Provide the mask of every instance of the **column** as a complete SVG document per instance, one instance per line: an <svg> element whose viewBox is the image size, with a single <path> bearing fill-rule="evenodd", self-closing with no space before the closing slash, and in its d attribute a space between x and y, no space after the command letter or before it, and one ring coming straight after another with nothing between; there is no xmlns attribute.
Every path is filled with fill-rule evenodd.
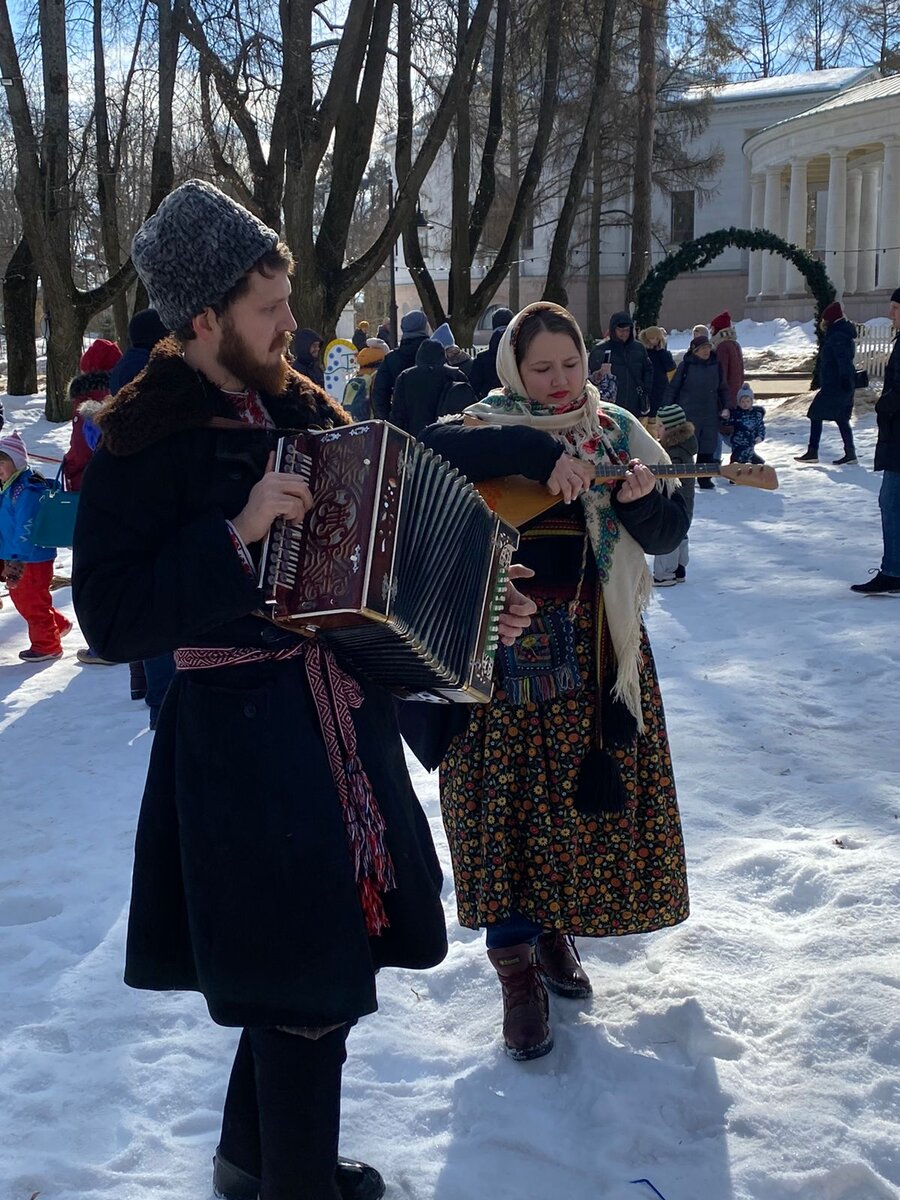
<svg viewBox="0 0 900 1200"><path fill-rule="evenodd" d="M751 175L751 202L750 229L757 229L762 227L764 207L765 183L765 177L761 175ZM748 282L747 297L755 299L761 289L762 253L758 251L751 251L749 258Z"/></svg>
<svg viewBox="0 0 900 1200"><path fill-rule="evenodd" d="M766 169L763 225L766 230L781 237L781 182L782 166L774 166ZM763 251L761 292L767 296L781 295L782 261L781 256L768 251Z"/></svg>
<svg viewBox="0 0 900 1200"><path fill-rule="evenodd" d="M858 265L860 242L862 175L861 170L855 169L848 172L847 183L847 203L845 233L845 293L855 293L858 288Z"/></svg>
<svg viewBox="0 0 900 1200"><path fill-rule="evenodd" d="M874 290L876 283L876 246L878 235L878 208L880 164L869 164L862 169L859 242L860 250L858 257L857 292L865 292Z"/></svg>
<svg viewBox="0 0 900 1200"><path fill-rule="evenodd" d="M884 141L884 163L881 192L882 204L882 218L879 236L879 249L884 252L879 254L878 287L892 290L900 284L900 138L891 138Z"/></svg>
<svg viewBox="0 0 900 1200"><path fill-rule="evenodd" d="M793 159L790 164L791 168L786 240L800 249L807 249L807 220L808 206L807 183L807 159ZM787 262L785 274L785 294L790 295L805 295L805 280L802 274L792 263Z"/></svg>
<svg viewBox="0 0 900 1200"><path fill-rule="evenodd" d="M826 222L825 268L839 298L843 296L845 275L845 243L847 200L847 151L833 148L830 152L830 160Z"/></svg>

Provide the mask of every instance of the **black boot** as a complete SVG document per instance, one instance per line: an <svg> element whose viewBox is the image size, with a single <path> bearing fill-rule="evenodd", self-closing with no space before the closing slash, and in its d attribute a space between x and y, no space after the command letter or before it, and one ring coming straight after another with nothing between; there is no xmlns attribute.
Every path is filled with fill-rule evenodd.
<svg viewBox="0 0 900 1200"><path fill-rule="evenodd" d="M858 460L854 449L847 450L845 447L844 455L840 458L836 460L833 460L833 465L854 465L858 463Z"/></svg>
<svg viewBox="0 0 900 1200"><path fill-rule="evenodd" d="M141 659L133 662L129 663L130 679L130 695L132 700L143 700L146 696L147 686L143 662Z"/></svg>
<svg viewBox="0 0 900 1200"><path fill-rule="evenodd" d="M863 584L851 585L851 590L858 594L873 595L900 594L900 577L891 576L879 571L874 574L872 579Z"/></svg>
<svg viewBox="0 0 900 1200"><path fill-rule="evenodd" d="M586 998L593 994L590 980L583 968L573 938L560 932L549 932L539 935L536 946L537 965L546 987L556 994L572 998Z"/></svg>
<svg viewBox="0 0 900 1200"><path fill-rule="evenodd" d="M794 461L805 463L818 463L819 460L817 451L808 450L803 454L795 457Z"/></svg>
<svg viewBox="0 0 900 1200"><path fill-rule="evenodd" d="M339 1158L336 1177L337 1188L342 1200L380 1200L385 1191L385 1184L379 1172L372 1167L357 1161ZM213 1162L213 1188L216 1195L227 1200L257 1200L260 1181L221 1157L221 1150L217 1149Z"/></svg>

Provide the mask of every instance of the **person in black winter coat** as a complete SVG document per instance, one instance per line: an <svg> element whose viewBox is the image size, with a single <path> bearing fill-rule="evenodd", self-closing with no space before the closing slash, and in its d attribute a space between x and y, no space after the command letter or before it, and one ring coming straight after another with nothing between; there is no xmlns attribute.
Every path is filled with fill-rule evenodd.
<svg viewBox="0 0 900 1200"><path fill-rule="evenodd" d="M353 344L358 353L366 347L369 335L369 323L365 320L360 320L351 338Z"/></svg>
<svg viewBox="0 0 900 1200"><path fill-rule="evenodd" d="M497 350L504 331L514 316L509 308L499 308L492 314L492 334L487 349L477 354L468 373L470 385L478 400L484 399L488 393L501 385L496 366Z"/></svg>
<svg viewBox="0 0 900 1200"><path fill-rule="evenodd" d="M653 378L650 396L650 404L648 416L655 417L663 402L667 386L676 369L676 364L673 356L666 346L667 333L662 327L652 326L641 330L637 338L646 350L653 370Z"/></svg>
<svg viewBox="0 0 900 1200"><path fill-rule="evenodd" d="M320 387L324 387L324 370L321 362L322 342L322 336L312 329L300 329L294 336L292 349L294 369Z"/></svg>
<svg viewBox="0 0 900 1200"><path fill-rule="evenodd" d="M134 238L131 257L153 303L178 338L158 344L143 375L119 392L96 418L104 437L82 487L75 537L73 594L81 626L100 655L121 662L176 651L178 671L161 710L138 822L126 955L126 982L135 989L200 991L215 1022L243 1029L229 1085L213 1180L217 1194L367 1200L381 1196L384 1182L372 1168L338 1159L340 1079L349 1027L376 1008L376 972L381 966L430 967L446 954L440 870L426 819L412 791L390 695L343 670L322 639L302 637L267 620L258 574L262 545L276 516L299 521L312 505L309 490L297 476L267 470L278 428L334 427L350 420L323 390L291 368L283 355L296 324L289 309L291 253L258 219L206 182L190 181L167 197Z"/></svg>
<svg viewBox="0 0 900 1200"><path fill-rule="evenodd" d="M398 377L394 391L390 422L417 438L423 429L445 415L462 412L465 407L475 402L476 398L463 371L447 365L444 345L432 339L422 341L417 352L415 366L404 371Z"/></svg>
<svg viewBox="0 0 900 1200"><path fill-rule="evenodd" d="M617 382L617 394L616 403L637 417L647 416L650 412L653 383L653 369L645 347L634 337L634 323L629 313L621 310L610 318L608 339L594 346L589 355L589 371L592 378L605 362L606 351L610 352L611 371Z"/></svg>
<svg viewBox="0 0 900 1200"><path fill-rule="evenodd" d="M701 334L693 339L665 393L665 405L681 405L689 422L693 424L699 448L697 463L715 462L720 420L728 415L728 393L709 337ZM715 487L712 478L699 478L697 486L705 491Z"/></svg>
<svg viewBox="0 0 900 1200"><path fill-rule="evenodd" d="M413 310L401 319L401 341L399 346L388 353L378 370L373 383L371 399L374 417L381 420L391 420L392 402L395 385L401 373L415 365L417 352L422 342L428 338L430 331L426 315L422 310Z"/></svg>
<svg viewBox="0 0 900 1200"><path fill-rule="evenodd" d="M850 420L852 414L855 379L854 361L856 328L844 315L840 303L834 302L823 309L822 320L824 334L820 357L820 387L807 412L810 423L809 443L806 452L796 457L795 462L818 463L818 451L824 421L834 421L837 425L843 441L844 455L833 461L834 465L856 464L857 460Z"/></svg>
<svg viewBox="0 0 900 1200"><path fill-rule="evenodd" d="M878 432L873 470L883 472L879 498L883 535L883 555L880 569L865 583L850 586L852 591L863 594L900 594L900 287L892 293L889 312L895 331L895 339L886 368L883 389L875 408Z"/></svg>
<svg viewBox="0 0 900 1200"><path fill-rule="evenodd" d="M129 324L129 345L124 354L109 372L109 394L114 395L141 372L147 364L151 349L168 334L155 309L149 308L134 314Z"/></svg>

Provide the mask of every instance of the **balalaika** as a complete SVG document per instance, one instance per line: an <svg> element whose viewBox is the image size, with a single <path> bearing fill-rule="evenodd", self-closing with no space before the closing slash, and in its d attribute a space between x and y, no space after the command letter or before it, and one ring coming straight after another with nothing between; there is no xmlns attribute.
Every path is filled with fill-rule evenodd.
<svg viewBox="0 0 900 1200"><path fill-rule="evenodd" d="M370 421L323 432L305 432L279 439L275 470L299 475L310 487L314 504L301 523L276 519L264 546L259 581L267 597L267 614L280 625L302 632L321 630L354 671L403 695L478 703L490 700L499 621L511 557L518 543L518 532L492 513L476 490L449 464L388 422Z"/></svg>

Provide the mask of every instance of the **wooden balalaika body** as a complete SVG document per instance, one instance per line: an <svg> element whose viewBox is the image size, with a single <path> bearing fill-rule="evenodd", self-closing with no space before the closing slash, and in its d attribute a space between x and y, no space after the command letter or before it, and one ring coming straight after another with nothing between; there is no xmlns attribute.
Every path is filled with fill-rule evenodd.
<svg viewBox="0 0 900 1200"><path fill-rule="evenodd" d="M370 421L323 432L305 432L279 439L275 470L298 474L310 486L314 505L301 523L276 520L264 546L259 579L267 598L267 614L280 625L302 632L320 630L354 671L403 695L478 703L490 700L499 619L511 559L519 534L490 510L476 490L450 465L388 422Z"/></svg>

